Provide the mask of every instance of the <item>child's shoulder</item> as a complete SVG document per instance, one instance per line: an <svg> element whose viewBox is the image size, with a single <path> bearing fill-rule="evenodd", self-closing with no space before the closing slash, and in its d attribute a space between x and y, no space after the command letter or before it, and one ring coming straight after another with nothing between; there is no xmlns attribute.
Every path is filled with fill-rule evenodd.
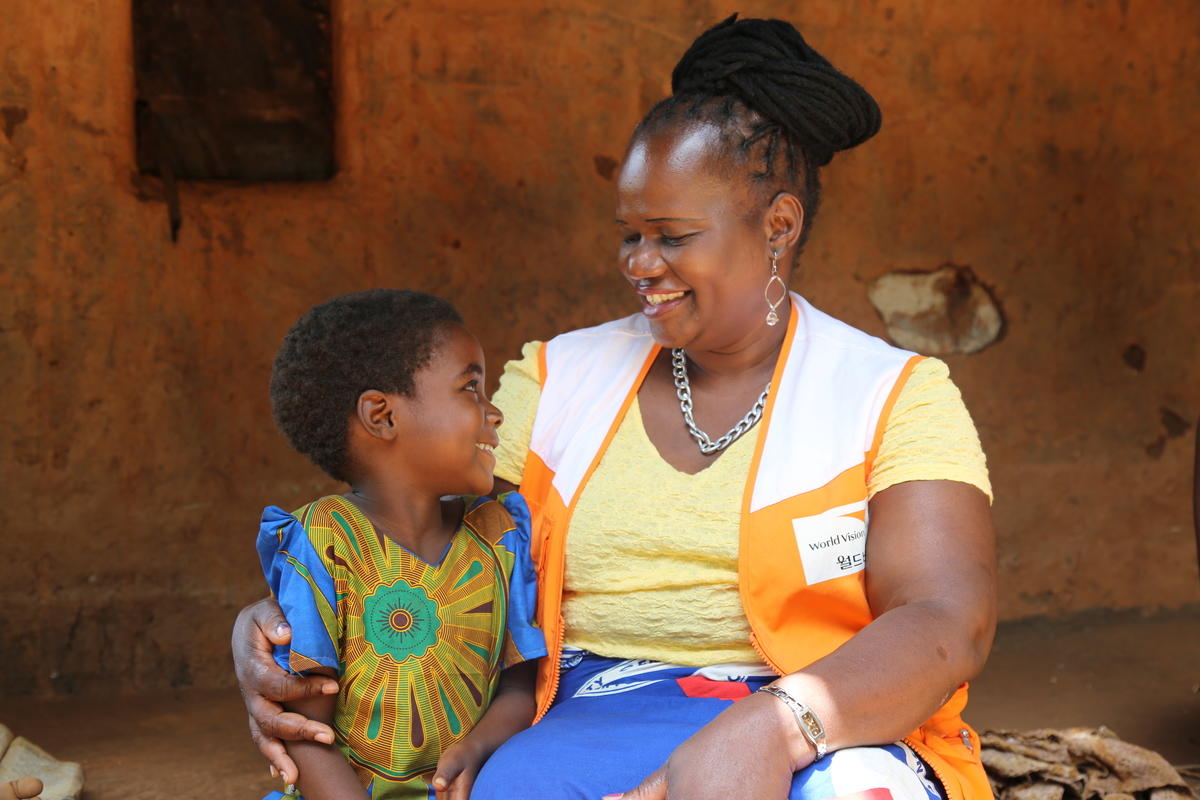
<svg viewBox="0 0 1200 800"><path fill-rule="evenodd" d="M464 524L491 544L499 543L506 534L523 530L528 532L528 512L521 496L512 491L495 499L488 497L463 497L466 504L463 520Z"/></svg>
<svg viewBox="0 0 1200 800"><path fill-rule="evenodd" d="M312 501L290 513L299 523L310 539L314 538L337 540L350 540L358 538L364 534L367 526L366 520L350 502L340 495L327 495Z"/></svg>
<svg viewBox="0 0 1200 800"><path fill-rule="evenodd" d="M303 574L312 576L329 572L332 563L340 561L339 555L354 547L354 527L348 501L341 500L336 496L326 496L310 502L289 513L276 505L268 506L263 511L257 541L257 548L261 563L274 592L278 593L278 572L288 563Z"/></svg>

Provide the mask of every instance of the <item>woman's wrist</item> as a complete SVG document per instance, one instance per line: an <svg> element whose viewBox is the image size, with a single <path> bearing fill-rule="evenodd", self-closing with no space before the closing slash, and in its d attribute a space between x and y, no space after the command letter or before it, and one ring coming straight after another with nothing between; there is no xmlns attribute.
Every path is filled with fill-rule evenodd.
<svg viewBox="0 0 1200 800"><path fill-rule="evenodd" d="M765 713L769 715L769 723L776 732L779 740L785 745L788 757L792 765L793 772L798 771L808 766L816 760L816 749L800 730L792 710L784 700L760 690L752 697L760 697Z"/></svg>
<svg viewBox="0 0 1200 800"><path fill-rule="evenodd" d="M827 740L824 726L816 712L778 685L766 685L758 689L759 692L769 694L782 702L788 708L795 722L797 729L813 750L813 761L819 761L827 752Z"/></svg>

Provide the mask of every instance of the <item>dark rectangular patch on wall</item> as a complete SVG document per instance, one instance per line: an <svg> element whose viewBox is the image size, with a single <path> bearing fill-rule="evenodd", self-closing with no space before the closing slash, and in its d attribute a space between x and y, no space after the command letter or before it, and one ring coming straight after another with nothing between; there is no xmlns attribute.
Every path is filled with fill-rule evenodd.
<svg viewBox="0 0 1200 800"><path fill-rule="evenodd" d="M138 169L168 179L223 179L256 181L325 180L334 174L334 112L331 63L330 0L132 0L137 117L136 124Z"/></svg>

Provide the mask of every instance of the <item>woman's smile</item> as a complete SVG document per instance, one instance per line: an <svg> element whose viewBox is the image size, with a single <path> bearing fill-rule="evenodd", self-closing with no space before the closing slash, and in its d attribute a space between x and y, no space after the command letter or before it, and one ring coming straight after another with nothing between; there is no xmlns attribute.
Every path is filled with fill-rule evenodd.
<svg viewBox="0 0 1200 800"><path fill-rule="evenodd" d="M638 292L641 297L643 314L650 318L660 318L682 305L691 293L690 291L676 291L664 292L660 290L643 290Z"/></svg>

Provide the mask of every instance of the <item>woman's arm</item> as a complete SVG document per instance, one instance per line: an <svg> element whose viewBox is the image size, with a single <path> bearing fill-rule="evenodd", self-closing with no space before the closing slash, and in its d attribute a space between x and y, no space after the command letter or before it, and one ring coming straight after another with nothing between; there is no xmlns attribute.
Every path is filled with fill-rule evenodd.
<svg viewBox="0 0 1200 800"><path fill-rule="evenodd" d="M892 742L908 734L930 717L959 685L980 672L990 648L995 626L995 576L994 543L987 497L975 487L952 481L913 481L882 490L870 501L867 594L875 620L834 652L798 672L780 678L775 684L812 708L824 724L830 749ZM759 692L731 706L677 749L662 767L625 796L626 800L656 800L670 796L702 799L735 796L786 799L793 772L810 764L816 754L799 731L788 707L778 699Z"/></svg>
<svg viewBox="0 0 1200 800"><path fill-rule="evenodd" d="M867 562L867 596L876 620L834 653L805 670L776 682L787 691L817 709L828 731L830 748L891 742L909 734L932 715L958 686L976 676L986 662L995 629L995 570L994 541L986 496L970 485L949 481L921 481L896 485L879 493L871 502Z"/></svg>
<svg viewBox="0 0 1200 800"><path fill-rule="evenodd" d="M321 676L302 677L286 672L275 663L272 653L273 645L288 645L291 641L291 629L274 599L266 598L246 607L238 614L232 633L232 654L239 686L248 712L251 737L262 754L279 773L294 780L298 770L281 740L297 741L304 740L332 744L335 735L328 724L309 719L298 709L285 710L281 703L290 703L337 693L338 685L332 678Z"/></svg>
<svg viewBox="0 0 1200 800"><path fill-rule="evenodd" d="M300 775L284 773L282 777L285 783L295 783L307 800L365 800L368 796L342 752L333 745L304 740L288 742L286 746L288 753L300 769ZM319 695L285 703L285 709L326 725L331 725L337 697L330 695Z"/></svg>
<svg viewBox="0 0 1200 800"><path fill-rule="evenodd" d="M501 674L496 695L477 724L463 739L446 749L439 760L433 783L438 800L468 800L475 778L483 764L494 751L509 738L530 725L536 712L534 696L535 661L527 661L504 670Z"/></svg>

